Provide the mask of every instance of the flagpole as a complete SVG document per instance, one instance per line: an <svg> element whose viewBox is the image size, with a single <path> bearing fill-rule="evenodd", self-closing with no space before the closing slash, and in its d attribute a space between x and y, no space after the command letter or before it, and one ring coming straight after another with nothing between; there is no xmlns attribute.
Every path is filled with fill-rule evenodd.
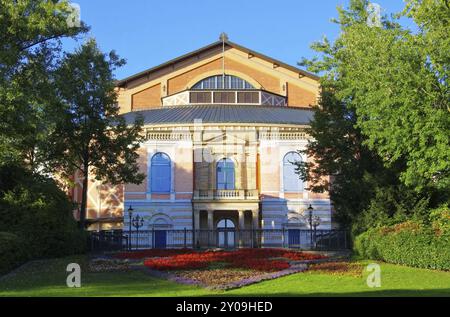
<svg viewBox="0 0 450 317"><path fill-rule="evenodd" d="M228 38L226 33L224 32L223 31L220 35L220 39L222 40L222 89L225 89L225 42L227 39Z"/></svg>

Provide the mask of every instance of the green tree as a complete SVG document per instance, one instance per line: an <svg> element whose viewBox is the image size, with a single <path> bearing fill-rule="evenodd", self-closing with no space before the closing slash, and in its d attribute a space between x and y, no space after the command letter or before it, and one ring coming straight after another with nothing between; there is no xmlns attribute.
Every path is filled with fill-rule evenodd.
<svg viewBox="0 0 450 317"><path fill-rule="evenodd" d="M382 16L379 27L371 27L367 24L368 14L368 0L351 0L348 9L338 8L339 18L334 21L341 27L340 36L332 43L325 38L311 47L322 56L309 60L304 59L301 64L314 72L324 74L321 78L322 96L309 132L313 139L308 146L306 152L316 162L300 164L298 170L302 178L308 181L313 191L329 190L340 223L353 224L356 232L365 230L369 227L403 220L411 216L426 219L426 209L448 199L445 187L448 150L448 117L443 117L442 107L433 114L431 110L436 108L436 104L444 105L443 95L435 94L434 105L430 98L428 105L420 99L413 105L410 95L419 94L423 96L428 93L417 93L425 87L437 87L443 80L436 80L419 60L408 60L415 49L412 39L405 54L402 39L417 36L404 29L393 19ZM423 12L422 2L410 1L405 12ZM432 134L436 138L427 143L421 143L420 138L430 138ZM428 74L419 80L413 70ZM331 175L331 184L326 181L326 175ZM433 157L437 165L429 165ZM424 156L421 162L418 158L421 152ZM426 129L436 124L432 131ZM445 55L437 49L436 54ZM439 67L441 73L447 68ZM439 171L432 166L440 166ZM442 35L441 31L434 33ZM445 85L436 90L443 89Z"/></svg>
<svg viewBox="0 0 450 317"><path fill-rule="evenodd" d="M84 227L85 223L87 198L88 178L91 173L97 179L111 184L130 183L139 183L143 181L144 175L138 172L137 151L143 139L142 132L143 121L139 117L131 126L126 122L123 116L119 115L119 108L116 101L117 95L114 85L113 70L124 64L124 60L119 58L114 52L110 52L108 56L99 50L94 40L89 40L74 53L66 54L61 66L56 72L56 84L59 100L54 106L56 124L54 130L49 136L46 150L49 169L60 171L62 175L68 178L77 171L81 171L83 178L82 198L80 210L80 226Z"/></svg>
<svg viewBox="0 0 450 317"><path fill-rule="evenodd" d="M67 1L23 0L16 1L0 0L0 118L0 166L7 165L12 163L35 168L37 144L45 137L47 126L45 122L45 107L48 101L52 99L52 85L51 74L55 67L61 46L60 39L67 37L74 37L87 31L85 24L80 22L79 26L66 23L72 11Z"/></svg>
<svg viewBox="0 0 450 317"><path fill-rule="evenodd" d="M401 174L401 179L406 185L414 187L418 191L431 187L444 190L450 188L450 124L449 107L450 93L448 85L450 54L450 9L444 0L410 0L401 14L410 18L418 25L418 31L414 33L398 24L394 19L385 19L385 23L380 27L372 27L365 23L365 11L340 11L340 17L342 33L334 46L333 57L335 61L334 71L339 75L338 81L340 86L338 97L343 100L347 100L357 114L357 125L365 136L367 145L379 154L387 166L391 166L402 160L406 162L406 168ZM367 1L353 0L364 9L367 5ZM357 13L362 19L353 19Z"/></svg>

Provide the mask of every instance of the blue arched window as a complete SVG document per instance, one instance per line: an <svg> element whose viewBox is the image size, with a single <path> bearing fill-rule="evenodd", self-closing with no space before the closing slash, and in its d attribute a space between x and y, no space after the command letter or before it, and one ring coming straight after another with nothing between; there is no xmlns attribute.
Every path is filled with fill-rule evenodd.
<svg viewBox="0 0 450 317"><path fill-rule="evenodd" d="M296 172L296 165L293 163L301 161L301 156L296 152L289 152L284 156L283 163L283 186L285 192L299 192L303 191L303 181L299 177L299 176Z"/></svg>
<svg viewBox="0 0 450 317"><path fill-rule="evenodd" d="M235 171L234 162L230 159L225 159L225 158L220 160L217 164L216 173L217 189L235 189Z"/></svg>
<svg viewBox="0 0 450 317"><path fill-rule="evenodd" d="M196 83L192 88L195 89L202 89L206 90L219 89L255 89L250 83L241 78L235 76L229 75L217 75L215 76L207 77Z"/></svg>
<svg viewBox="0 0 450 317"><path fill-rule="evenodd" d="M168 155L164 153L159 152L159 153L154 154L151 160L151 169L150 173L151 183L151 191L158 193L170 193L171 189L171 161Z"/></svg>

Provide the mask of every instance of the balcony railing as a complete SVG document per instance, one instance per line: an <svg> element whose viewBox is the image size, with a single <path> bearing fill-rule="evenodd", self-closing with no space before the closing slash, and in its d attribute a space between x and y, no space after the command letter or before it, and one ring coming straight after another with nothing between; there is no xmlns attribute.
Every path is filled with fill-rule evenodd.
<svg viewBox="0 0 450 317"><path fill-rule="evenodd" d="M259 199L257 190L240 189L236 190L194 190L194 199L197 200L255 200Z"/></svg>
<svg viewBox="0 0 450 317"><path fill-rule="evenodd" d="M264 90L186 90L163 98L163 106L197 105L212 104L227 104L231 105L236 104L249 105L247 104L256 105L286 106L286 98L283 96L268 92Z"/></svg>

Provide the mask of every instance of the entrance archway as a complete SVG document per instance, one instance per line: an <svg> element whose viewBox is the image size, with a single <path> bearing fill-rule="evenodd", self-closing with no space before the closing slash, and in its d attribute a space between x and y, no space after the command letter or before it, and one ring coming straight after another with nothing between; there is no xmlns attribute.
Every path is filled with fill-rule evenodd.
<svg viewBox="0 0 450 317"><path fill-rule="evenodd" d="M222 219L217 223L218 245L219 247L226 248L233 248L235 245L235 226L234 222L230 219L226 218L227 219Z"/></svg>

